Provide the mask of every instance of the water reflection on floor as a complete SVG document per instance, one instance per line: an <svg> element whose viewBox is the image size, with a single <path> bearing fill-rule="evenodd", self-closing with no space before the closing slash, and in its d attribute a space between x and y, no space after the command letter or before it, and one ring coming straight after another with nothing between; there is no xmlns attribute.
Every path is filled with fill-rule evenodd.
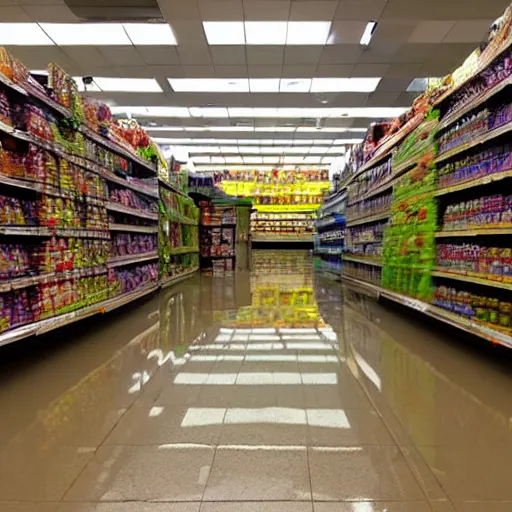
<svg viewBox="0 0 512 512"><path fill-rule="evenodd" d="M254 251L252 271L227 277L197 276L125 311L9 347L0 352L0 512L345 512L422 512L426 511L503 512L512 510L512 493L508 465L512 449L512 379L509 354L482 349L457 333L448 333L417 318L343 289L342 285L314 270L309 252Z"/></svg>

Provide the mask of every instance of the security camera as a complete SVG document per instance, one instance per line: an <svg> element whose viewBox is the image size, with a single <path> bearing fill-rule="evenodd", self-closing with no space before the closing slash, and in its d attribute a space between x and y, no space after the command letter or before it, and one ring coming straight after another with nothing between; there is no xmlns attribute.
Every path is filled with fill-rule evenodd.
<svg viewBox="0 0 512 512"><path fill-rule="evenodd" d="M84 76L82 77L82 81L84 85L84 86L91 85L93 82L93 77L91 76Z"/></svg>

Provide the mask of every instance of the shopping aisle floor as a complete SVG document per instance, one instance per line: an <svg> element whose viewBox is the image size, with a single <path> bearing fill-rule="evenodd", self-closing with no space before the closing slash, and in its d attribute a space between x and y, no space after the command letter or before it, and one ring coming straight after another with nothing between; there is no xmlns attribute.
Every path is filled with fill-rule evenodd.
<svg viewBox="0 0 512 512"><path fill-rule="evenodd" d="M512 380L509 356L455 340L456 335L427 330L425 323L350 293L342 309L342 286L315 273L309 253L255 251L253 272L232 278L198 276L150 300L96 323L56 332L32 342L22 342L0 353L0 512L416 512L503 512L512 510L510 463L512 459Z"/></svg>

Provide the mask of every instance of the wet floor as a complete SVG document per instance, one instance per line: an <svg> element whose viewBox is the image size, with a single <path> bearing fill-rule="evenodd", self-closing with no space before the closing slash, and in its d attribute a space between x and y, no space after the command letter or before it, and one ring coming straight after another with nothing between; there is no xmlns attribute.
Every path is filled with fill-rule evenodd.
<svg viewBox="0 0 512 512"><path fill-rule="evenodd" d="M511 357L418 318L355 294L317 272L308 252L253 252L253 271L232 277L197 276L149 300L100 319L0 349L0 512L277 512L510 512L512 508L512 386Z"/></svg>

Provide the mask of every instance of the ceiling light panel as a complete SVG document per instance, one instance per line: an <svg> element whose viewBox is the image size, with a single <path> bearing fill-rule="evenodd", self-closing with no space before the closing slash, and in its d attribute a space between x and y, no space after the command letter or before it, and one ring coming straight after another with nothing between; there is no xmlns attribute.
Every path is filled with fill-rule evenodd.
<svg viewBox="0 0 512 512"><path fill-rule="evenodd" d="M303 163L304 159L302 156L302 158L297 156L286 156L283 158L283 162L286 163L290 164Z"/></svg>
<svg viewBox="0 0 512 512"><path fill-rule="evenodd" d="M134 45L178 45L174 34L170 26L165 23L134 23L132 24L123 24L123 28Z"/></svg>
<svg viewBox="0 0 512 512"><path fill-rule="evenodd" d="M212 162L211 161L211 157L209 156L192 156L191 159L194 163L198 163L203 164Z"/></svg>
<svg viewBox="0 0 512 512"><path fill-rule="evenodd" d="M189 109L186 107L169 107L163 106L161 107L147 107L147 115L150 117L180 117L178 118L186 117L190 117Z"/></svg>
<svg viewBox="0 0 512 512"><path fill-rule="evenodd" d="M360 138L353 138L351 139L337 139L333 141L334 146L335 145L354 144L358 144L364 141Z"/></svg>
<svg viewBox="0 0 512 512"><path fill-rule="evenodd" d="M208 21L204 21L203 26L207 40L209 45L245 45L245 39L244 22L228 22Z"/></svg>
<svg viewBox="0 0 512 512"><path fill-rule="evenodd" d="M243 159L244 163L249 164L259 164L263 163L263 158L261 157L244 157Z"/></svg>
<svg viewBox="0 0 512 512"><path fill-rule="evenodd" d="M293 145L310 145L314 144L315 141L311 139L294 139L292 142Z"/></svg>
<svg viewBox="0 0 512 512"><path fill-rule="evenodd" d="M220 146L220 152L223 153L238 153L238 146Z"/></svg>
<svg viewBox="0 0 512 512"><path fill-rule="evenodd" d="M286 44L291 45L322 45L326 44L329 34L331 26L331 21L301 22L293 21L288 23L287 32Z"/></svg>
<svg viewBox="0 0 512 512"><path fill-rule="evenodd" d="M34 46L49 46L55 44L42 29L37 23L0 23L0 45Z"/></svg>
<svg viewBox="0 0 512 512"><path fill-rule="evenodd" d="M275 93L279 92L279 88L280 80L279 78L263 78L259 79L249 79L249 86L250 92L255 93L264 93L271 92Z"/></svg>
<svg viewBox="0 0 512 512"><path fill-rule="evenodd" d="M331 139L317 139L312 143L315 145L325 145L332 144L334 141Z"/></svg>
<svg viewBox="0 0 512 512"><path fill-rule="evenodd" d="M219 107L190 107L189 110L191 117L214 118L228 118L228 112L227 108Z"/></svg>
<svg viewBox="0 0 512 512"><path fill-rule="evenodd" d="M370 43L372 37L376 27L377 23L373 21L369 21L366 26L360 41L360 44L366 46Z"/></svg>
<svg viewBox="0 0 512 512"><path fill-rule="evenodd" d="M317 156L306 156L304 159L304 163L316 164L321 162L321 157Z"/></svg>
<svg viewBox="0 0 512 512"><path fill-rule="evenodd" d="M309 153L318 154L325 154L328 152L329 148L330 147L320 146L314 146L310 148Z"/></svg>
<svg viewBox="0 0 512 512"><path fill-rule="evenodd" d="M245 153L259 153L261 152L261 148L256 146L239 146L238 148L240 153L242 154Z"/></svg>
<svg viewBox="0 0 512 512"><path fill-rule="evenodd" d="M280 82L279 92L285 92L306 93L310 91L312 79L281 79Z"/></svg>
<svg viewBox="0 0 512 512"><path fill-rule="evenodd" d="M243 163L243 161L242 157L236 156L232 156L230 157L225 157L225 162L228 164L239 164Z"/></svg>
<svg viewBox="0 0 512 512"><path fill-rule="evenodd" d="M153 78L118 78L98 77L94 77L94 82L100 90L108 92L163 92L157 81Z"/></svg>
<svg viewBox="0 0 512 512"><path fill-rule="evenodd" d="M288 23L281 21L261 22L255 21L257 22L245 22L245 42L249 45L283 45L286 43Z"/></svg>
<svg viewBox="0 0 512 512"><path fill-rule="evenodd" d="M278 163L280 159L280 157L269 156L265 156L264 158L263 156L263 163L266 164L271 164Z"/></svg>
<svg viewBox="0 0 512 512"><path fill-rule="evenodd" d="M381 79L382 78L312 78L310 93L331 92L357 92L366 93L375 91Z"/></svg>
<svg viewBox="0 0 512 512"><path fill-rule="evenodd" d="M214 164L222 164L226 163L225 158L223 157L219 157L213 156L215 157L211 157L211 163Z"/></svg>
<svg viewBox="0 0 512 512"><path fill-rule="evenodd" d="M152 131L170 131L168 132L177 131L184 131L185 129L184 127L168 126L155 126L157 127L151 126L145 126L144 129L149 132Z"/></svg>
<svg viewBox="0 0 512 512"><path fill-rule="evenodd" d="M283 148L281 147L262 147L261 149L261 153L268 154L282 154L283 152Z"/></svg>
<svg viewBox="0 0 512 512"><path fill-rule="evenodd" d="M181 79L167 78L170 85L175 92L249 92L249 80L244 78L234 79L225 79L217 78L211 79L203 78L191 79L185 78Z"/></svg>
<svg viewBox="0 0 512 512"><path fill-rule="evenodd" d="M122 24L114 23L109 23L107 29L105 24L83 23L76 23L72 24L66 23L39 23L40 26L57 45L74 45L72 46L82 45L101 46L124 45L131 46L132 42L128 36Z"/></svg>

